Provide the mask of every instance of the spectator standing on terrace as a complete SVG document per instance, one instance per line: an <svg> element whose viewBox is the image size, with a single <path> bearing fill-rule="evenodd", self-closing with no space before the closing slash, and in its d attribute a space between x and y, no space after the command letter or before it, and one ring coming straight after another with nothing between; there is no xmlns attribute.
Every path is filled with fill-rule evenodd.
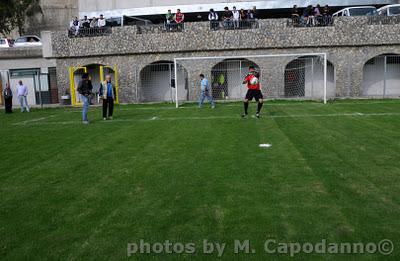
<svg viewBox="0 0 400 261"><path fill-rule="evenodd" d="M97 22L97 26L100 28L105 27L106 25L106 19L104 18L102 14L101 13L100 17Z"/></svg>
<svg viewBox="0 0 400 261"><path fill-rule="evenodd" d="M174 16L171 11L172 10L168 10L167 14L165 15L166 21L166 28L167 30L171 30L172 24L176 23L175 22Z"/></svg>
<svg viewBox="0 0 400 261"><path fill-rule="evenodd" d="M248 27L247 16L247 12L243 9L241 9L240 12L240 19L242 27Z"/></svg>
<svg viewBox="0 0 400 261"><path fill-rule="evenodd" d="M81 26L84 28L90 28L90 21L87 16L84 16L84 17L81 22Z"/></svg>
<svg viewBox="0 0 400 261"><path fill-rule="evenodd" d="M30 110L27 101L28 90L27 86L25 86L21 80L18 83L17 87L17 91L18 99L20 103L21 111L22 112L27 111L25 112L30 112Z"/></svg>
<svg viewBox="0 0 400 261"><path fill-rule="evenodd" d="M98 27L97 18L95 17L93 17L90 23L90 28L94 28Z"/></svg>
<svg viewBox="0 0 400 261"><path fill-rule="evenodd" d="M300 17L299 12L297 6L298 5L294 5L291 12L292 21L294 25L299 25Z"/></svg>
<svg viewBox="0 0 400 261"><path fill-rule="evenodd" d="M316 23L321 24L322 24L322 19L321 8L319 4L317 4L317 5L314 9L314 14L316 22Z"/></svg>
<svg viewBox="0 0 400 261"><path fill-rule="evenodd" d="M233 15L231 11L230 12L228 7L225 7L224 10L222 17L224 29L230 29L232 26L232 22L231 20L233 19Z"/></svg>
<svg viewBox="0 0 400 261"><path fill-rule="evenodd" d="M330 9L328 5L325 5L323 9L322 8L322 13L323 21L324 25L327 25L331 23Z"/></svg>
<svg viewBox="0 0 400 261"><path fill-rule="evenodd" d="M83 103L82 119L84 124L89 124L88 117L89 116L87 116L90 104L90 98L92 94L93 87L91 82L89 79L89 74L85 73L82 76L82 80L79 82L78 87L78 92L81 96Z"/></svg>
<svg viewBox="0 0 400 261"><path fill-rule="evenodd" d="M177 13L175 15L175 21L177 25L177 29L179 30L183 30L184 26L184 18L185 18L183 13L182 13L180 9L177 9Z"/></svg>
<svg viewBox="0 0 400 261"><path fill-rule="evenodd" d="M111 79L111 75L106 75L106 79L103 83L102 81L99 91L100 98L102 99L103 103L103 120L112 120L113 118L114 103L116 96L116 90L115 86L112 82ZM108 115L107 112L107 108L108 110Z"/></svg>
<svg viewBox="0 0 400 261"><path fill-rule="evenodd" d="M12 113L12 103L13 93L8 83L6 83L6 87L3 91L3 94L5 106L5 114Z"/></svg>
<svg viewBox="0 0 400 261"><path fill-rule="evenodd" d="M253 6L252 12L253 16L253 19L257 19L257 10L256 6Z"/></svg>
<svg viewBox="0 0 400 261"><path fill-rule="evenodd" d="M234 5L232 13L233 17L233 20L234 28L237 28L235 29L239 28L240 24L240 13L236 8Z"/></svg>
<svg viewBox="0 0 400 261"><path fill-rule="evenodd" d="M240 11L240 20L244 21L247 20L247 12L242 8Z"/></svg>
<svg viewBox="0 0 400 261"><path fill-rule="evenodd" d="M75 35L78 35L80 26L80 22L78 18L79 17L75 17L71 20L70 25L70 30L74 32Z"/></svg>
<svg viewBox="0 0 400 261"><path fill-rule="evenodd" d="M217 12L214 11L214 9L210 9L210 12L208 16L208 20L210 21L210 28L213 30L217 30L219 25L218 21L219 17L217 13Z"/></svg>
<svg viewBox="0 0 400 261"><path fill-rule="evenodd" d="M250 27L254 27L256 19L256 7L253 7L253 9L250 9L248 12L248 18L250 25Z"/></svg>

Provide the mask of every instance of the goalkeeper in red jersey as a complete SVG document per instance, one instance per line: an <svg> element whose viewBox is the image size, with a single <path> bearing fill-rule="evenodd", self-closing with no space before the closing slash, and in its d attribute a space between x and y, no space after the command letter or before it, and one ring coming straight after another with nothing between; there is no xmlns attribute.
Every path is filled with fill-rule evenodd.
<svg viewBox="0 0 400 261"><path fill-rule="evenodd" d="M256 71L254 66L250 66L248 75L244 78L243 84L247 84L248 90L246 96L244 100L244 114L241 116L246 119L248 115L248 111L249 101L253 100L253 97L258 103L258 105L256 115L257 118L260 118L260 112L262 108L263 104L263 95L261 91L260 84L259 80L260 76L259 72Z"/></svg>

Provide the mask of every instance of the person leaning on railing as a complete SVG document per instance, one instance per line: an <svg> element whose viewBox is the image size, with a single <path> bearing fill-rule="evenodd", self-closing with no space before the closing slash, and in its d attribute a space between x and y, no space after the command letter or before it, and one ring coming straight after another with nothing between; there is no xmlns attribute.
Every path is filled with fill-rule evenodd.
<svg viewBox="0 0 400 261"><path fill-rule="evenodd" d="M321 8L319 4L317 4L317 6L313 9L314 11L314 15L316 22L317 25L321 25L323 24L322 19Z"/></svg>
<svg viewBox="0 0 400 261"><path fill-rule="evenodd" d="M177 8L177 13L175 15L175 21L177 25L177 29L181 31L184 29L184 20L185 16L184 15L179 8L178 10Z"/></svg>
<svg viewBox="0 0 400 261"><path fill-rule="evenodd" d="M167 14L165 15L166 21L166 29L167 31L171 31L172 29L172 27L175 22L174 16L171 11L172 10L168 10Z"/></svg>
<svg viewBox="0 0 400 261"><path fill-rule="evenodd" d="M90 21L87 16L83 16L85 17L81 20L81 27L84 28L90 28Z"/></svg>
<svg viewBox="0 0 400 261"><path fill-rule="evenodd" d="M80 21L80 26L81 26L79 30L80 35L86 36L90 34L89 30L90 26L90 21L87 16L83 16L85 17Z"/></svg>
<svg viewBox="0 0 400 261"><path fill-rule="evenodd" d="M233 19L233 15L231 11L230 11L228 7L225 7L224 10L222 17L224 29L231 29L232 27L232 22L231 20Z"/></svg>
<svg viewBox="0 0 400 261"><path fill-rule="evenodd" d="M95 17L94 16L90 22L90 28L96 28L98 23L97 22L97 18Z"/></svg>
<svg viewBox="0 0 400 261"><path fill-rule="evenodd" d="M322 10L323 24L325 26L330 25L332 21L332 19L330 13L330 9L328 5L325 5Z"/></svg>
<svg viewBox="0 0 400 261"><path fill-rule="evenodd" d="M294 5L291 12L292 21L293 25L298 26L300 22L300 18L299 11L297 7L297 5Z"/></svg>
<svg viewBox="0 0 400 261"><path fill-rule="evenodd" d="M97 22L97 26L100 28L105 27L106 25L106 19L104 18L102 14L101 13L100 17Z"/></svg>
<svg viewBox="0 0 400 261"><path fill-rule="evenodd" d="M101 14L99 19L97 21L97 25L98 29L96 30L99 35L102 35L105 31L106 24L107 26L106 20L102 14Z"/></svg>
<svg viewBox="0 0 400 261"><path fill-rule="evenodd" d="M233 24L235 29L238 29L240 25L240 13L236 8L234 5L232 12L233 20Z"/></svg>
<svg viewBox="0 0 400 261"><path fill-rule="evenodd" d="M247 15L249 22L251 28L253 28L257 27L257 15L256 17L257 12L256 11L256 7L253 7L253 9L249 9L247 13Z"/></svg>
<svg viewBox="0 0 400 261"><path fill-rule="evenodd" d="M79 17L73 17L70 23L70 31L76 36L78 35L80 26L80 22L78 18Z"/></svg>
<svg viewBox="0 0 400 261"><path fill-rule="evenodd" d="M247 20L247 11L242 8L240 11L240 16L241 26L242 28L246 28L250 27L250 25L248 21Z"/></svg>
<svg viewBox="0 0 400 261"><path fill-rule="evenodd" d="M219 26L219 22L218 21L219 17L217 13L217 12L214 11L214 9L210 9L210 12L208 16L208 20L210 21L210 26L211 30L217 30Z"/></svg>

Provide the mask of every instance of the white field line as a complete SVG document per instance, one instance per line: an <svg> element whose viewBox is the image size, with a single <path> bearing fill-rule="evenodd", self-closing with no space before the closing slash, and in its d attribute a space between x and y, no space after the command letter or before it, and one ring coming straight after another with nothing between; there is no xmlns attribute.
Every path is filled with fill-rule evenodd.
<svg viewBox="0 0 400 261"><path fill-rule="evenodd" d="M277 106L303 106L308 105L321 106L321 107L325 106L336 105L336 106L343 105L361 105L384 104L400 104L400 100L398 101L389 102L381 101L383 102L378 101L374 102L375 101L367 102L363 103L363 102L358 103L352 102L341 102L324 104L322 103L305 103L301 102L295 103L275 103L277 104L265 102L264 106L270 107ZM116 109L118 111L146 110L179 110L174 107L142 107L134 108L136 107L126 108L122 108L126 105L122 105L122 107ZM244 106L239 101L234 102L229 102L217 103L217 105L224 107L240 107ZM70 110L63 111L66 113L80 113L83 111L80 109ZM191 106L187 107L183 106L180 106L179 109L194 109L198 110L198 106ZM94 109L102 109L99 107L94 107Z"/></svg>
<svg viewBox="0 0 400 261"><path fill-rule="evenodd" d="M34 123L46 120L52 118L56 117L56 115L50 115L50 116L38 118L33 119L29 120L27 120L20 122L12 124L12 125L16 126L21 125L26 125L30 123Z"/></svg>
<svg viewBox="0 0 400 261"><path fill-rule="evenodd" d="M240 116L219 116L197 117L166 117L164 118L156 116L152 116L154 117L143 119L117 119L110 121L96 121L95 124L100 123L108 124L126 122L145 122L168 121L186 121L209 120L216 120L231 119L242 120ZM311 118L318 117L322 118L335 117L371 117L382 116L386 117L391 116L400 117L400 113L356 113L347 113L325 114L307 114L281 115L263 116L263 119L278 118ZM34 121L24 122L24 124L41 125L75 125L82 124L79 120L75 121L53 122L44 122L42 121L47 118L41 118Z"/></svg>

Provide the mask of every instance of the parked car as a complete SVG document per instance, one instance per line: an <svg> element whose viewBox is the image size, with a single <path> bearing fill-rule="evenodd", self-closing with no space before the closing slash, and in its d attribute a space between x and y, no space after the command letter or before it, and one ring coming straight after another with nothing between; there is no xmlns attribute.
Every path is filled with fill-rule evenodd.
<svg viewBox="0 0 400 261"><path fill-rule="evenodd" d="M7 39L0 38L0 48L7 48L11 47L11 44L9 40Z"/></svg>
<svg viewBox="0 0 400 261"><path fill-rule="evenodd" d="M373 6L361 6L357 7L348 7L341 10L337 12L332 15L333 17L350 16L362 16L375 15L377 11L377 9Z"/></svg>
<svg viewBox="0 0 400 261"><path fill-rule="evenodd" d="M400 4L395 4L393 5L388 5L381 8L377 10L377 14L381 16L395 16L400 15Z"/></svg>
<svg viewBox="0 0 400 261"><path fill-rule="evenodd" d="M42 46L41 40L39 37L32 35L26 35L28 36L23 36L15 40L14 45L14 47L25 47L38 46Z"/></svg>

